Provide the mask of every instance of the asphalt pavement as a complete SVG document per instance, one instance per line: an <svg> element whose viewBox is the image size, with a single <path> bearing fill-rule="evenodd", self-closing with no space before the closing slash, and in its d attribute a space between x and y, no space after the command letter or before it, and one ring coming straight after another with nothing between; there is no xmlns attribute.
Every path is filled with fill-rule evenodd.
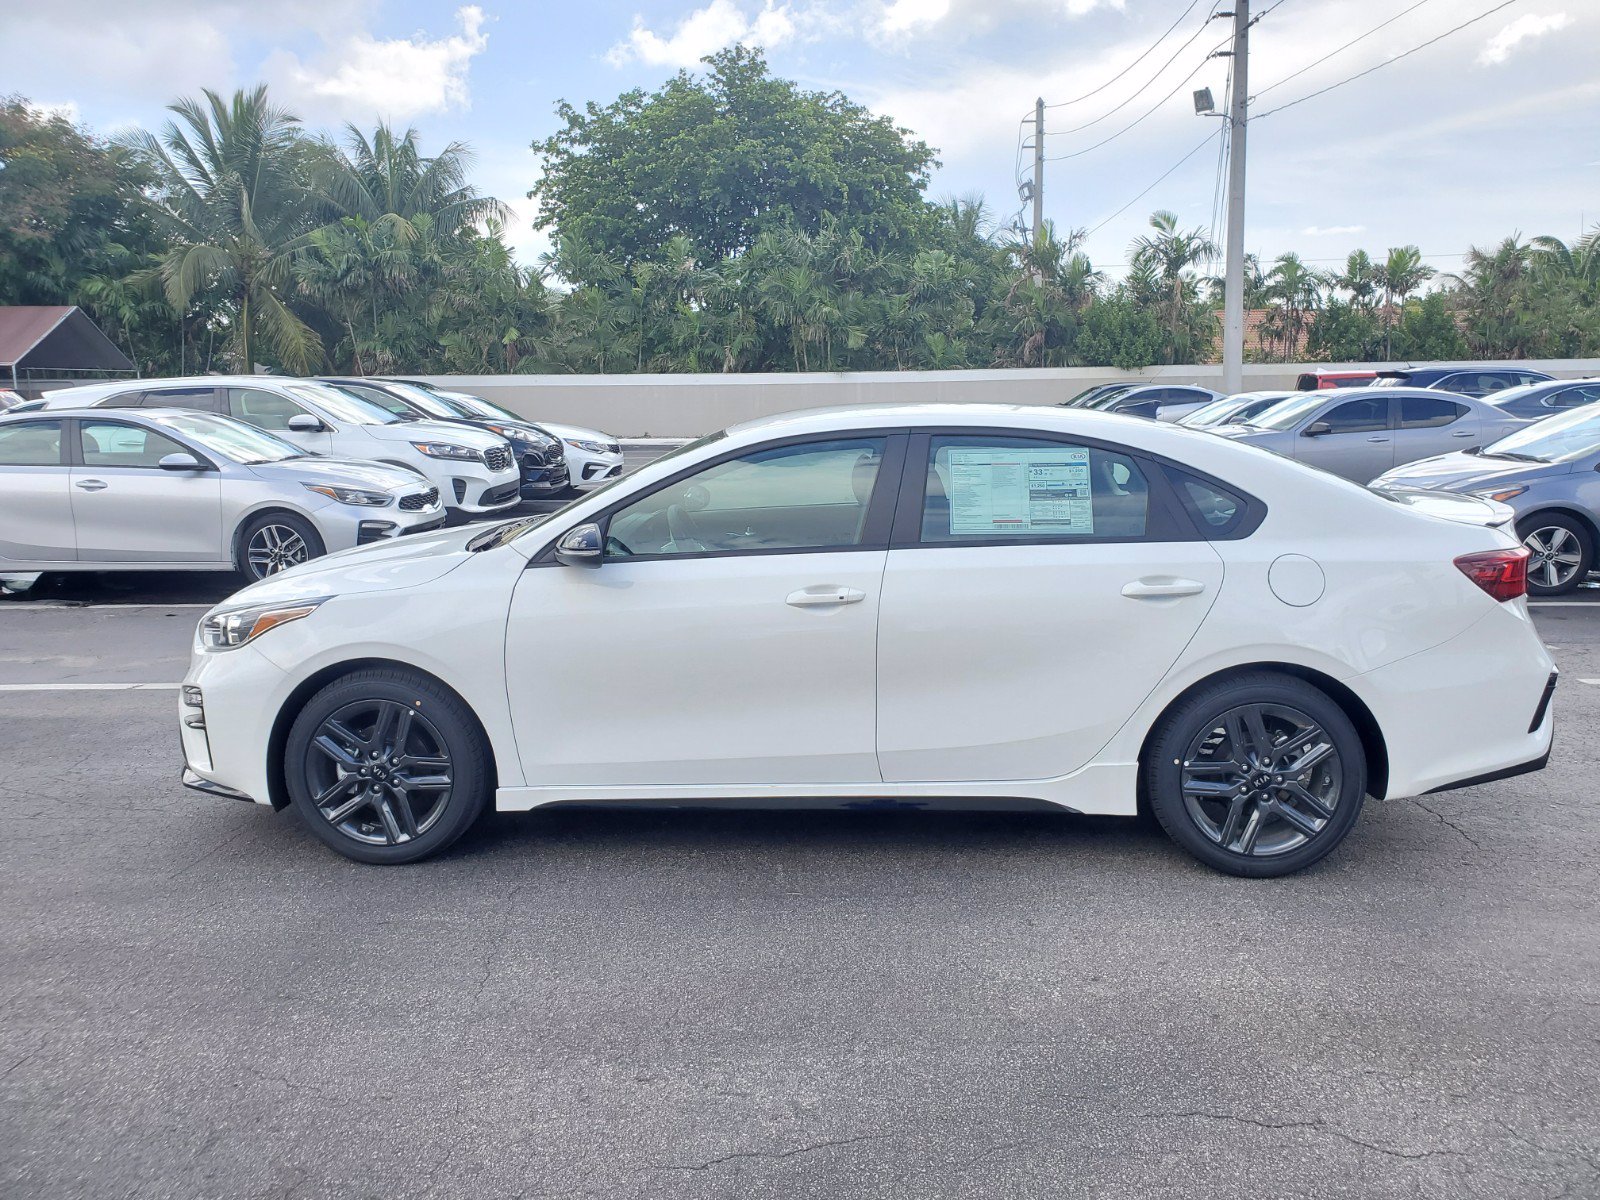
<svg viewBox="0 0 1600 1200"><path fill-rule="evenodd" d="M1247 881L1209 873L1138 821L992 814L560 811L492 816L445 858L403 869L364 868L327 852L294 817L186 792L176 781L175 692L200 604L178 590L154 604L0 604L0 737L8 769L0 803L0 1196L11 1197L1171 1197L1600 1197L1600 816L1592 796L1600 757L1600 605L1593 597L1533 610L1562 667L1556 755L1547 771L1469 790L1368 806L1346 846L1318 867L1282 881Z"/></svg>

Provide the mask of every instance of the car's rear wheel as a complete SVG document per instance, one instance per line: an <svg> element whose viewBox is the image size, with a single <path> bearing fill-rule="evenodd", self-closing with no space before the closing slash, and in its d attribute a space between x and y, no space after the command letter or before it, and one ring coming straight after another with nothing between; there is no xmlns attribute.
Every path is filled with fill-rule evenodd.
<svg viewBox="0 0 1600 1200"><path fill-rule="evenodd" d="M1594 546L1592 537L1586 526L1576 518L1560 513L1533 514L1517 524L1518 535L1530 553L1527 569L1528 593L1537 596L1555 596L1575 590L1587 577L1594 561Z"/></svg>
<svg viewBox="0 0 1600 1200"><path fill-rule="evenodd" d="M488 803L492 775L487 741L469 709L455 694L421 673L395 669L375 669L347 675L317 692L296 718L285 746L285 777L293 805L316 837L348 857L367 863L396 864L416 861L447 848L477 820Z"/></svg>
<svg viewBox="0 0 1600 1200"><path fill-rule="evenodd" d="M240 572L252 580L259 580L323 555L326 551L322 539L310 522L301 517L287 513L267 513L253 519L241 531L238 539L235 565Z"/></svg>
<svg viewBox="0 0 1600 1200"><path fill-rule="evenodd" d="M1189 696L1163 718L1143 767L1151 809L1171 838L1205 864L1231 874L1260 877L1284 875L1318 862L1344 839L1359 815L1366 789L1366 760L1360 737L1344 711L1322 691L1294 677L1261 672L1220 681Z"/></svg>

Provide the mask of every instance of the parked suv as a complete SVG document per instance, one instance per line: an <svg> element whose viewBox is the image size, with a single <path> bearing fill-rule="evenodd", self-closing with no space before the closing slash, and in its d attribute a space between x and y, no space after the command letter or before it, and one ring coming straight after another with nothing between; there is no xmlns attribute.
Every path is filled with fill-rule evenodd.
<svg viewBox="0 0 1600 1200"><path fill-rule="evenodd" d="M320 381L350 393L404 419L425 419L474 426L507 438L517 456L521 470L520 493L523 500L547 499L565 494L569 489L569 473L560 441L541 428L526 421L502 418L493 421L447 398L405 382L364 377L321 377Z"/></svg>
<svg viewBox="0 0 1600 1200"><path fill-rule="evenodd" d="M173 407L228 415L279 436L310 453L384 462L410 469L436 485L447 508L467 514L489 513L512 507L519 501L518 467L508 441L485 430L431 421L404 420L348 393L315 381L263 376L208 376L183 379L127 381L65 389L47 394L43 406L47 410L74 407L120 408Z"/></svg>
<svg viewBox="0 0 1600 1200"><path fill-rule="evenodd" d="M1404 386L1448 391L1467 396L1480 397L1509 388L1552 380L1552 376L1539 371L1523 368L1471 368L1456 366L1435 366L1431 367L1386 369L1379 372L1373 386Z"/></svg>

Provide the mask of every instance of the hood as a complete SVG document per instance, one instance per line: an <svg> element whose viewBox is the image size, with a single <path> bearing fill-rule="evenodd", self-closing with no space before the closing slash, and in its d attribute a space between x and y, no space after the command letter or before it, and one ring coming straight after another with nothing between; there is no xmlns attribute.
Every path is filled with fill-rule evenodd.
<svg viewBox="0 0 1600 1200"><path fill-rule="evenodd" d="M441 577L467 560L474 553L466 549L467 542L483 531L483 526L465 526L409 535L320 557L247 586L224 602L230 607L248 603L285 601L343 594L397 590L424 584Z"/></svg>
<svg viewBox="0 0 1600 1200"><path fill-rule="evenodd" d="M611 435L597 430L560 423L556 423L540 420L539 427L556 437L562 439L571 438L577 440L590 441L611 444L617 443L618 439Z"/></svg>
<svg viewBox="0 0 1600 1200"><path fill-rule="evenodd" d="M294 481L381 491L413 490L428 484L424 476L409 470L377 462L316 456L308 456L283 462L252 464L248 468L259 477L274 482Z"/></svg>
<svg viewBox="0 0 1600 1200"><path fill-rule="evenodd" d="M1386 486L1463 491L1483 490L1498 486L1509 486L1570 471L1572 464L1542 464L1457 452L1412 462L1393 469L1373 482Z"/></svg>
<svg viewBox="0 0 1600 1200"><path fill-rule="evenodd" d="M446 442L482 451L505 445L505 438L469 423L456 423L428 420L400 422L386 425L371 425L363 427L379 440L400 442L431 441Z"/></svg>
<svg viewBox="0 0 1600 1200"><path fill-rule="evenodd" d="M1254 428L1241 424L1228 424L1224 425L1202 427L1204 432L1217 436L1246 442L1267 440L1281 437L1286 433L1293 432L1288 430L1275 430Z"/></svg>

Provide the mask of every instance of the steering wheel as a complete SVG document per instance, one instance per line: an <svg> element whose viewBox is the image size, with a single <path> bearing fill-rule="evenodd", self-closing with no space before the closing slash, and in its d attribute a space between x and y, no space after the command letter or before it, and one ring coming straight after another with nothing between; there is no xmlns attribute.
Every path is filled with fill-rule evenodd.
<svg viewBox="0 0 1600 1200"><path fill-rule="evenodd" d="M685 507L675 504L669 506L666 511L666 516L672 551L682 551L689 552L707 550L700 537L700 533L693 518Z"/></svg>

